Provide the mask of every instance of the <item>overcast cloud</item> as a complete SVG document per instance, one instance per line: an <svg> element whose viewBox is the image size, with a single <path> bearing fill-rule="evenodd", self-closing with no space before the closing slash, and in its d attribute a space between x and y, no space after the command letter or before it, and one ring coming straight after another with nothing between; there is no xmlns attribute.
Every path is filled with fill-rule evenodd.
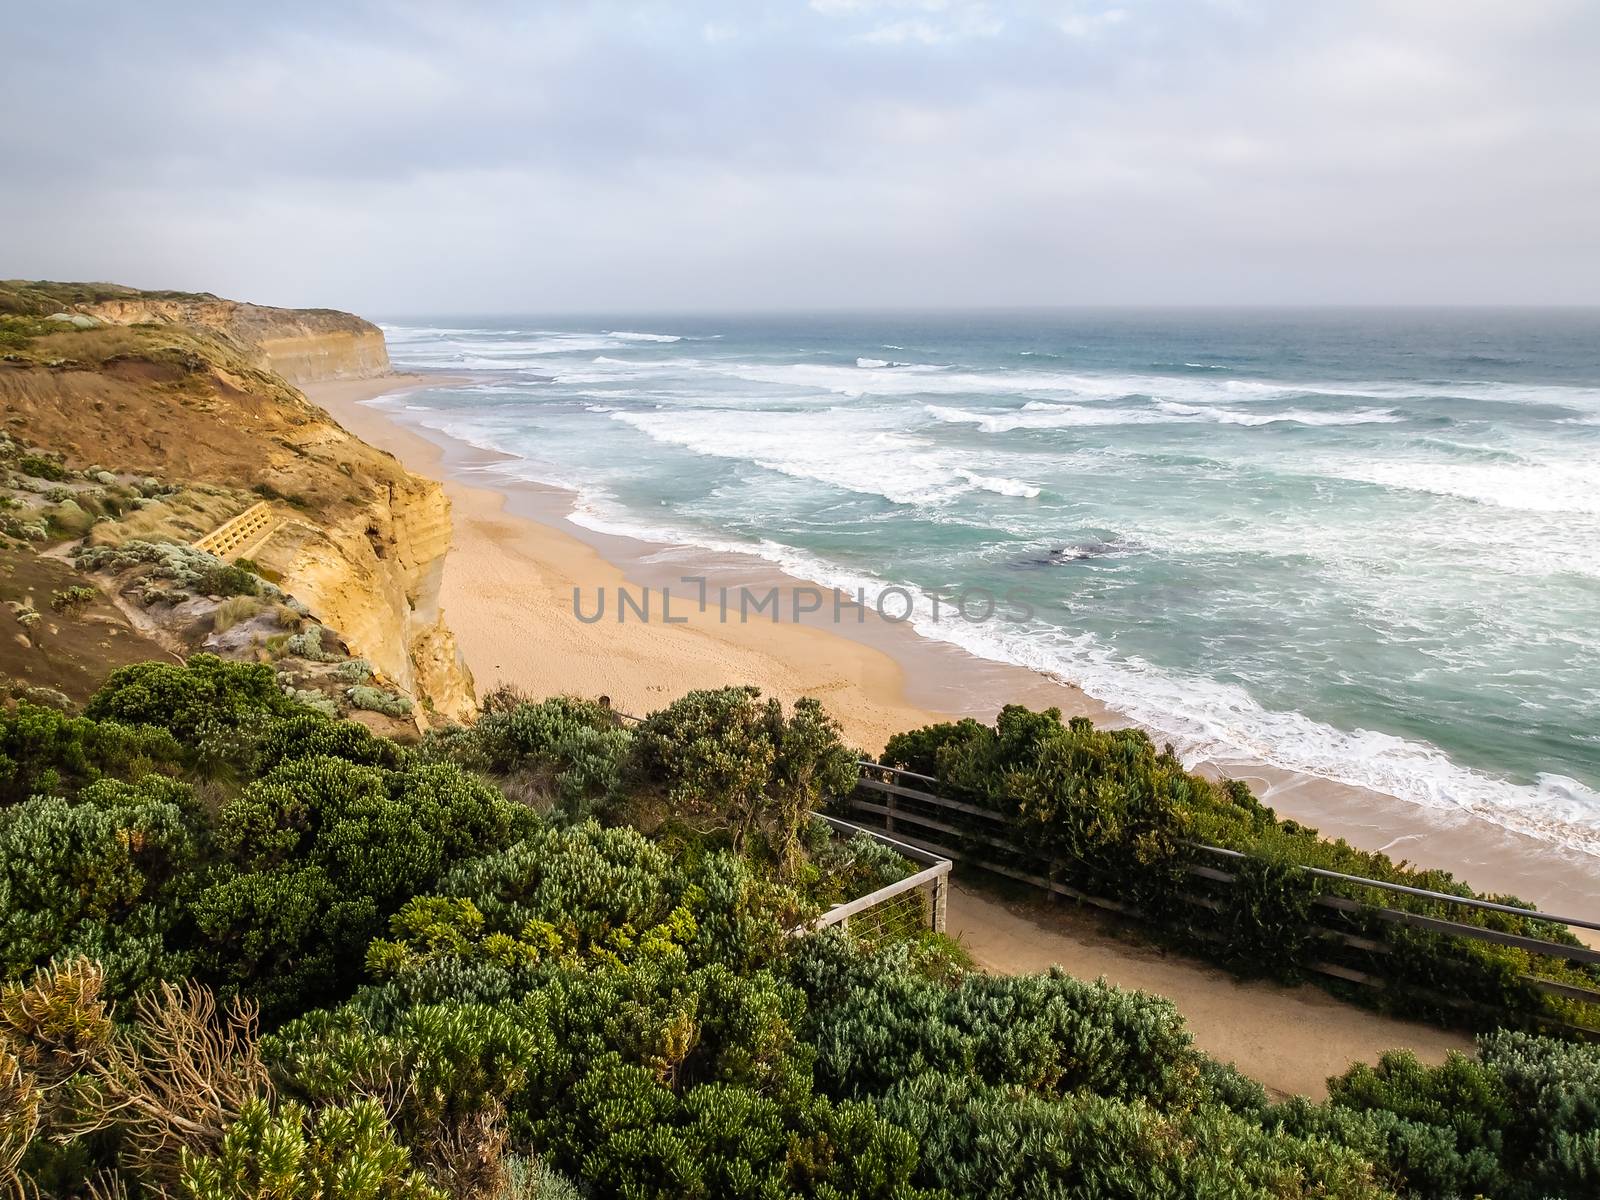
<svg viewBox="0 0 1600 1200"><path fill-rule="evenodd" d="M115 4L58 1L9 13L0 105L0 276L112 279L147 287L199 288L270 303L335 305L373 313L1164 303L1600 303L1600 5L1587 0L1193 0L1010 4L941 0L846 0L713 4Z"/></svg>

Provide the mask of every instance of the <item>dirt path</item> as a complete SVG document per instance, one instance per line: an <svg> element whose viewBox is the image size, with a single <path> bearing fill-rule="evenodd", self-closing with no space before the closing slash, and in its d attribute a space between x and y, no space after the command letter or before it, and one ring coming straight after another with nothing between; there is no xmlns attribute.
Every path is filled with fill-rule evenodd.
<svg viewBox="0 0 1600 1200"><path fill-rule="evenodd" d="M1354 1061L1375 1062L1382 1050L1408 1048L1426 1062L1440 1062L1451 1049L1472 1052L1470 1037L1370 1012L1342 1002L1313 986L1287 987L1265 982L1242 982L1219 970L1189 958L1108 936L1093 919L1074 912L1005 904L992 896L955 885L948 902L948 932L959 939L982 970L1008 974L1035 972L1058 964L1077 978L1103 978L1121 987L1152 992L1171 999L1184 1016L1199 1048L1220 1060L1232 1063L1280 1097L1295 1094L1324 1098L1326 1077L1344 1072Z"/></svg>

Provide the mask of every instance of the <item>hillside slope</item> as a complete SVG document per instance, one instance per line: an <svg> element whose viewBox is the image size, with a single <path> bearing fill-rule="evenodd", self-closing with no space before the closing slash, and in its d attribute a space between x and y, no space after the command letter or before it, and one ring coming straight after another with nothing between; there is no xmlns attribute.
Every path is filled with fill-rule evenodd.
<svg viewBox="0 0 1600 1200"><path fill-rule="evenodd" d="M148 510L88 529L88 541L112 543L157 529L166 538L190 541L258 501L266 501L265 539L244 549L266 576L306 605L387 679L442 715L469 712L473 685L439 609L438 589L450 536L449 504L438 483L409 474L398 462L345 431L265 362L289 362L309 371L341 371L352 362L386 365L381 332L353 315L323 311L267 310L203 295L147 294L105 285L0 284L0 409L11 437L58 453L71 471L94 467L119 475L151 475L178 485L223 489L186 523L162 525L161 512ZM342 362L330 362L327 337L351 338ZM360 349L376 337L377 351Z"/></svg>

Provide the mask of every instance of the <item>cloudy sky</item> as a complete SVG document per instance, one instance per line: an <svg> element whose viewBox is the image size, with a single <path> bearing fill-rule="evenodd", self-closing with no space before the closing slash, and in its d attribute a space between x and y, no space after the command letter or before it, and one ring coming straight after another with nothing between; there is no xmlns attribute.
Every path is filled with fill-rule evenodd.
<svg viewBox="0 0 1600 1200"><path fill-rule="evenodd" d="M136 3L57 0L10 14L0 94L0 277L105 278L150 287L199 288L270 303L338 305L376 314L1192 303L1600 303L1600 5L1590 0L1147 0L984 3L973 0L745 0L730 4Z"/></svg>

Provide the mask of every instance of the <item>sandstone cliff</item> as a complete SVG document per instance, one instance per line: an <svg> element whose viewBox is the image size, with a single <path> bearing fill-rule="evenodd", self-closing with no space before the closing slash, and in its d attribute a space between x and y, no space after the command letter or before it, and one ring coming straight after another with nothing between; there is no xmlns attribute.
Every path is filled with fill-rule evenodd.
<svg viewBox="0 0 1600 1200"><path fill-rule="evenodd" d="M79 470L88 464L233 489L239 511L262 497L271 504L265 539L245 550L261 570L304 603L386 678L443 716L465 716L473 706L472 683L439 608L439 586L450 537L449 507L440 484L408 473L395 459L350 435L267 364L285 363L302 378L378 372L388 364L380 330L346 313L263 309L206 296L114 294L107 285L0 285L0 312L43 314L27 339L0 356L0 410L14 431L63 452ZM61 309L110 323L87 328L48 322Z"/></svg>
<svg viewBox="0 0 1600 1200"><path fill-rule="evenodd" d="M255 367L272 371L295 384L331 379L376 377L390 371L383 332L374 324L352 314L328 309L285 309L235 301L204 293L148 292L107 284L22 284L18 281L1 285L60 310L84 314L114 325L173 325L204 328L218 334Z"/></svg>

